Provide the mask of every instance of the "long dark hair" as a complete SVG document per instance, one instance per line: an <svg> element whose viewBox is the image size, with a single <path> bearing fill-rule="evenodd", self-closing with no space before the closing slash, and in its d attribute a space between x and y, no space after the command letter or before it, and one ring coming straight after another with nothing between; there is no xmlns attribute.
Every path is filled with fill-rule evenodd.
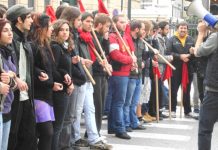
<svg viewBox="0 0 218 150"><path fill-rule="evenodd" d="M76 18L78 18L81 14L80 10L76 7L72 6L67 6L69 7L64 8L63 12L61 14L60 19L64 19L70 22L69 23L69 24L71 28L74 28L74 22Z"/></svg>
<svg viewBox="0 0 218 150"><path fill-rule="evenodd" d="M40 55L41 53L44 62L45 62L44 58L46 58L45 55L44 48L47 48L49 51L52 57L53 61L55 60L49 43L50 43L50 38L49 40L46 34L48 30L49 27L50 17L45 14L38 13L34 13L32 17L33 18L33 22L32 26L31 35L30 34L31 39L33 42L38 44L37 46L39 47Z"/></svg>
<svg viewBox="0 0 218 150"><path fill-rule="evenodd" d="M0 18L0 36L1 38L1 34L4 27L7 23L11 23L6 19L4 18Z"/></svg>
<svg viewBox="0 0 218 150"><path fill-rule="evenodd" d="M54 31L53 29L52 40L57 42L61 44L63 44L62 42L64 41L61 41L58 39L57 38L58 35L62 26L65 24L68 24L69 27L69 22L67 20L59 19L55 21L53 25ZM69 35L70 33L68 40L67 39L68 45L68 52L72 51L74 47L74 44L72 39L72 35L70 31L69 30Z"/></svg>

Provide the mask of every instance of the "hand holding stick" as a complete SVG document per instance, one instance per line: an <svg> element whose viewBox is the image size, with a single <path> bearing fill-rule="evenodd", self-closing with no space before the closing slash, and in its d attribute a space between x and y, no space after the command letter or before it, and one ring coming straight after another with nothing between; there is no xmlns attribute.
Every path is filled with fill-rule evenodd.
<svg viewBox="0 0 218 150"><path fill-rule="evenodd" d="M162 55L158 53L157 55L165 61L167 65L168 64L173 70L177 70L176 69L171 63L168 63L170 62L166 60ZM156 51L152 46L143 39L142 40L154 53Z"/></svg>

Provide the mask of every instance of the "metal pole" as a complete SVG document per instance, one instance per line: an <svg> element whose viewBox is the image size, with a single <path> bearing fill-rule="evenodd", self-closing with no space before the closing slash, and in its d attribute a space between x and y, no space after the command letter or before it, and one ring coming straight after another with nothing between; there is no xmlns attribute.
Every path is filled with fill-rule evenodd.
<svg viewBox="0 0 218 150"><path fill-rule="evenodd" d="M128 0L128 17L130 21L131 19L131 0Z"/></svg>
<svg viewBox="0 0 218 150"><path fill-rule="evenodd" d="M123 0L121 0L121 13L123 10Z"/></svg>

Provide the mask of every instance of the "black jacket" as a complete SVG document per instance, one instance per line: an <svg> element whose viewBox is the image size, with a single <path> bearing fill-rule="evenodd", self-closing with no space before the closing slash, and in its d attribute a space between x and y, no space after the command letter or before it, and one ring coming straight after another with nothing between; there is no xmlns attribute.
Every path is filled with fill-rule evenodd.
<svg viewBox="0 0 218 150"><path fill-rule="evenodd" d="M86 81L86 76L84 70L83 70L81 62L76 63L78 64L72 64L71 67L71 77L72 75L73 84L78 85L76 86L80 86L83 85ZM72 52L71 50L71 57L78 56L79 54L79 38L78 33L76 29L74 29L73 31L72 29L72 33L74 42L74 48Z"/></svg>
<svg viewBox="0 0 218 150"><path fill-rule="evenodd" d="M187 36L185 43L185 46L183 47L180 41L176 36L172 36L167 42L167 49L166 54L173 55L173 57L172 66L173 64L176 68L177 69L172 71L181 71L183 62L180 58L180 54L189 54L189 49L195 45L193 38L191 36ZM190 61L186 64L188 64L188 71L191 75L194 71L195 59L194 55L191 55Z"/></svg>
<svg viewBox="0 0 218 150"><path fill-rule="evenodd" d="M26 53L26 55L27 61L26 59L27 65L26 82L28 86L29 90L28 91L29 98L32 104L34 103L32 101L34 96L33 84L34 86L33 71L33 58L32 49L29 43L26 38L25 34L24 34L19 30L15 27L13 27L13 37L12 48L15 50L12 52L13 62L15 63L17 72L17 76L19 77L19 63L20 51L20 47L21 41L24 49ZM16 90L14 94L15 94L15 96L14 100L19 100L20 95L20 91L18 90Z"/></svg>
<svg viewBox="0 0 218 150"><path fill-rule="evenodd" d="M93 63L92 67L93 71L93 76L105 76L108 74L103 70L104 68L100 65L99 60L95 59L97 60ZM104 39L103 37L98 34L98 32L95 32L101 46L106 56L107 55L109 54L109 40ZM93 38L93 42L95 46L95 47L102 59L103 59L103 56L101 54L100 49L97 44L96 40L94 39L94 35Z"/></svg>
<svg viewBox="0 0 218 150"><path fill-rule="evenodd" d="M54 56L57 72L55 76L54 75L54 80L59 83L62 83L64 86L64 91L66 92L67 85L62 81L64 81L64 77L67 73L68 74L71 76L71 58L70 54L66 48L61 44L56 42L57 41L52 41L51 44L51 48Z"/></svg>
<svg viewBox="0 0 218 150"><path fill-rule="evenodd" d="M54 83L53 77L55 73L55 65L51 54L48 48L39 46L36 42L32 42L31 44L32 50L33 48L34 62L34 82L35 80L34 89L34 99L42 100L46 102L51 105L53 104L52 98L53 92L52 87L53 89ZM45 81L40 81L38 77L39 76L41 72L45 72L48 75L49 79ZM43 53L43 55L40 51L41 48Z"/></svg>

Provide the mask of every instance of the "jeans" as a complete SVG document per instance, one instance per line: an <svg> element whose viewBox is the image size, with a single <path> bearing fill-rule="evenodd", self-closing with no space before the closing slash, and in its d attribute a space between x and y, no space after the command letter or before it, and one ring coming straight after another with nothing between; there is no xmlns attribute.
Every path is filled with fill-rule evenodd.
<svg viewBox="0 0 218 150"><path fill-rule="evenodd" d="M162 97L163 95L162 100L162 105L163 107L167 107L168 109L169 105L169 92L168 88L164 85L164 82L162 82Z"/></svg>
<svg viewBox="0 0 218 150"><path fill-rule="evenodd" d="M193 97L194 109L199 109L199 97L198 86L197 77L197 73L194 73L193 76L193 83L192 81L193 85L194 93L193 92Z"/></svg>
<svg viewBox="0 0 218 150"><path fill-rule="evenodd" d="M104 115L109 115L110 110L111 106L112 96L112 89L111 82L111 78L109 78L108 81L108 90L105 102L104 109Z"/></svg>
<svg viewBox="0 0 218 150"><path fill-rule="evenodd" d="M3 133L3 123L2 112L0 112L0 147L2 147L2 143Z"/></svg>
<svg viewBox="0 0 218 150"><path fill-rule="evenodd" d="M69 96L64 92L54 92L53 97L54 102L52 103L54 103L54 107L55 121L53 123L54 132L52 142L52 150L58 150L59 148L58 149L59 143L59 139L63 126L65 116L67 111L69 100Z"/></svg>
<svg viewBox="0 0 218 150"><path fill-rule="evenodd" d="M8 144L9 133L10 131L11 121L6 121L8 122L3 123L3 130L2 141L1 150L7 150Z"/></svg>
<svg viewBox="0 0 218 150"><path fill-rule="evenodd" d="M139 121L137 117L136 112L137 104L138 104L141 91L141 87L142 81L141 79L129 79L125 102L124 105L124 117L125 125L126 127L130 127L134 128L138 127L139 123Z"/></svg>
<svg viewBox="0 0 218 150"><path fill-rule="evenodd" d="M72 127L76 117L76 98L75 98L78 92L78 90L80 87L76 85L74 85L74 89L73 93L69 96L69 101L66 114L64 120L63 127L60 135L59 142L59 146L60 150L65 149L66 149L70 148L72 143L71 143L74 137L74 128Z"/></svg>
<svg viewBox="0 0 218 150"><path fill-rule="evenodd" d="M200 109L199 123L198 138L198 150L210 150L211 148L211 141L213 129L216 122L218 118L218 92L212 92L206 91L205 94L205 96Z"/></svg>
<svg viewBox="0 0 218 150"><path fill-rule="evenodd" d="M110 80L111 81L112 93L112 99L110 112L108 118L108 131L113 131L116 133L122 133L126 132L125 129L124 118L123 107L125 102L127 89L128 82L129 78L128 77L118 76L112 76Z"/></svg>
<svg viewBox="0 0 218 150"><path fill-rule="evenodd" d="M88 142L91 144L93 144L99 141L100 141L99 135L97 130L95 118L95 110L93 96L93 87L91 83L92 82L86 82L86 83L77 89L77 91L74 91L74 100L76 100L76 116L75 120L73 124L75 141L81 139L80 130L80 123L82 111L84 110L85 118L85 123L88 136Z"/></svg>

